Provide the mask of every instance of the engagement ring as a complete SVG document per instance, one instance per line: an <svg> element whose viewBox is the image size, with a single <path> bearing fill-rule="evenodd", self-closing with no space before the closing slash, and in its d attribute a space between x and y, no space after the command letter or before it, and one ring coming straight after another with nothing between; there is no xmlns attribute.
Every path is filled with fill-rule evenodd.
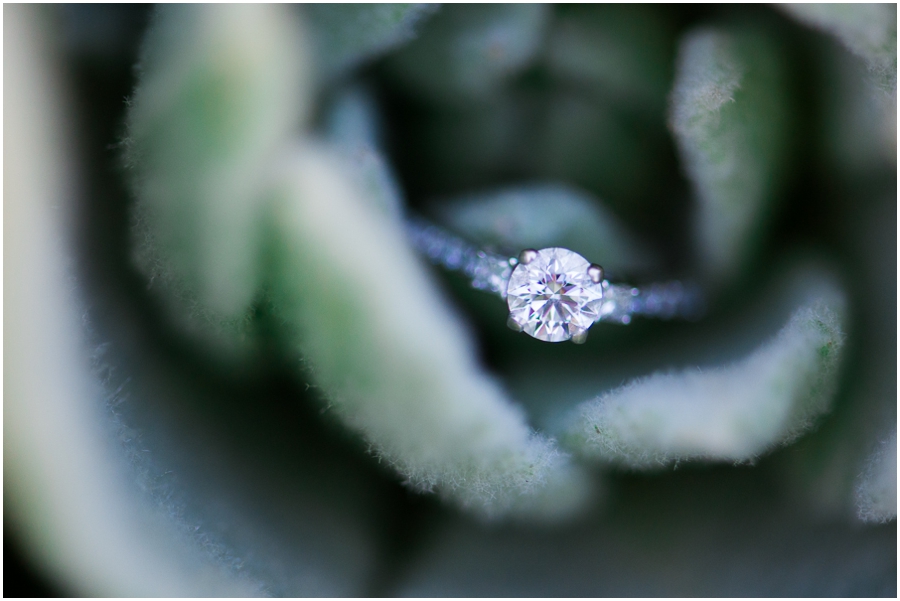
<svg viewBox="0 0 900 601"><path fill-rule="evenodd" d="M592 263L574 251L559 247L523 250L514 258L479 249L451 233L419 217L408 219L408 232L414 246L430 260L450 270L463 272L474 288L487 291L506 299L509 309L508 327L543 341L560 342L571 339L576 344L585 342L589 328L596 322L603 321L625 325L630 323L633 316L696 319L703 311L703 298L698 288L675 281L640 287L609 283L601 265Z"/></svg>

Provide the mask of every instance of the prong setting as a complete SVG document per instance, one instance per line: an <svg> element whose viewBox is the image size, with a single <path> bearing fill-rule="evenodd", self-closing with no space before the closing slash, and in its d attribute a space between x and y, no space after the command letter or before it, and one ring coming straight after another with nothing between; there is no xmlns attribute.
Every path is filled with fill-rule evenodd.
<svg viewBox="0 0 900 601"><path fill-rule="evenodd" d="M510 315L507 320L507 326L512 330L516 332L521 332L523 328L520 324L513 319Z"/></svg>
<svg viewBox="0 0 900 601"><path fill-rule="evenodd" d="M534 249L526 249L521 251L519 255L518 260L519 264L526 265L530 263L537 257L538 251Z"/></svg>
<svg viewBox="0 0 900 601"><path fill-rule="evenodd" d="M598 284L602 282L605 276L604 269L600 265L596 264L591 264L587 271L590 278L593 283Z"/></svg>

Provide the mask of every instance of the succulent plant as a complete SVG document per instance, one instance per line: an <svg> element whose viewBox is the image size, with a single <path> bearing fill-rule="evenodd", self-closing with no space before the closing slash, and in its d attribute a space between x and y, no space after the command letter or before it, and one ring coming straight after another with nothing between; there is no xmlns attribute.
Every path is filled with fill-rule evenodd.
<svg viewBox="0 0 900 601"><path fill-rule="evenodd" d="M834 5L671 7L645 5L166 5L151 9L117 7L7 8L7 367L4 442L8 522L27 555L64 591L87 595L466 596L896 596L896 5ZM699 320L596 324L584 345L545 343L508 330L503 302L428 264L409 241L407 220L420 215L487 249L569 248L634 284L678 278L699 283L708 311Z"/></svg>

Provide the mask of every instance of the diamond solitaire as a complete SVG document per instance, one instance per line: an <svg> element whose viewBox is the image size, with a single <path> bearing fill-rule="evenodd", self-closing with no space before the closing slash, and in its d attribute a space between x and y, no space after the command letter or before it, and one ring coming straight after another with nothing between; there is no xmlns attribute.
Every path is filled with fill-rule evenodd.
<svg viewBox="0 0 900 601"><path fill-rule="evenodd" d="M510 312L509 325L514 329L520 330L542 341L559 342L571 339L578 344L586 339L588 329L599 318L603 301L603 271L599 266L593 265L580 255L564 248L548 248L537 251L526 250L521 253L518 264L511 274L507 291L507 300Z"/></svg>

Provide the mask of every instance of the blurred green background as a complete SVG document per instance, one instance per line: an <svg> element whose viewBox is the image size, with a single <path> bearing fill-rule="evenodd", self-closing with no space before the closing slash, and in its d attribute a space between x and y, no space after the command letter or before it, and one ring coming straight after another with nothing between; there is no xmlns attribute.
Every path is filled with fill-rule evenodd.
<svg viewBox="0 0 900 601"><path fill-rule="evenodd" d="M415 494L330 412L321 392L297 377L296 359L284 352L280 316L264 303L255 306L250 325L256 353L240 366L221 362L197 339L179 328L132 262L130 230L134 201L121 165L127 101L137 85L135 62L153 7L141 5L64 5L43 11L68 85L79 186L74 271L84 299L83 321L93 348L90 366L103 391L100 407L110 450L135 497L169 520L189 549L256 594L282 596L896 596L896 521L867 525L856 519L851 494L861 463L896 417L896 123L871 100L865 65L832 36L803 24L778 7L758 5L540 5L507 22L496 6L452 5L424 14L410 37L356 62L326 51L332 63L320 63L311 128L325 130L331 106L349 81L365 85L379 106L383 147L408 207L434 216L445 201L480 191L543 181L564 181L600 199L658 258L651 277L706 276L711 294L710 314L699 324L643 322L624 328L599 325L585 347L543 344L506 331L504 304L471 289L461 276L434 272L441 289L471 326L479 360L540 419L540 385L559 373L580 373L595 393L656 370L733 360L750 350L787 317L772 291L788 256L810 256L836 269L849 299L847 352L834 408L813 433L750 464L677 463L656 472L607 471L602 500L573 523L555 526L483 523L430 495ZM679 44L689 31L710 23L756 33L770 42L780 87L760 101L778 104L770 113L784 144L772 172L772 194L746 253L721 276L709 276L698 257L692 219L696 199L668 119ZM84 584L48 579L14 526L4 530L5 596L80 595ZM493 19L507 27L493 63L465 55L471 37ZM345 47L357 40L351 14L300 6L319 45L329 27L348 22ZM896 102L896 36L894 28L894 106Z"/></svg>

